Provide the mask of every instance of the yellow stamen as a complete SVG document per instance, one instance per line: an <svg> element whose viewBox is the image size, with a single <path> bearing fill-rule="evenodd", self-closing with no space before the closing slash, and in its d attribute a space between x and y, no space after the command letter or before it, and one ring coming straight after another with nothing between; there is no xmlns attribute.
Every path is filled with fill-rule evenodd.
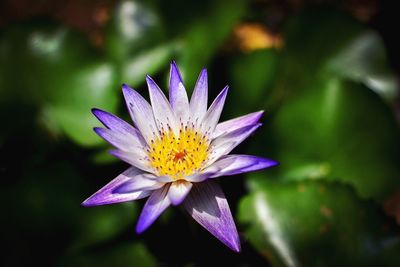
<svg viewBox="0 0 400 267"><path fill-rule="evenodd" d="M208 157L208 151L209 143L206 137L192 129L182 127L177 138L172 131L162 132L160 136L152 141L148 153L151 165L153 167L157 170L160 176L167 175L175 180L183 179L185 177L193 174L201 168Z"/></svg>

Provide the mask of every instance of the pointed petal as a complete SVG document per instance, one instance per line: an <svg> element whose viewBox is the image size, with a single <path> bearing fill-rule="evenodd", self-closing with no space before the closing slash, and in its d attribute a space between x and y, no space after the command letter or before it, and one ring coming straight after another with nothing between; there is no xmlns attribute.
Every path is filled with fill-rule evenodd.
<svg viewBox="0 0 400 267"><path fill-rule="evenodd" d="M208 110L204 118L203 119L201 127L203 132L207 132L210 134L213 132L218 122L224 106L225 101L229 87L227 86L226 86L215 99Z"/></svg>
<svg viewBox="0 0 400 267"><path fill-rule="evenodd" d="M167 195L169 189L169 185L165 185L165 186L159 189L152 192L145 205L140 215L138 222L136 226L136 232L141 233L147 229L162 213L171 203Z"/></svg>
<svg viewBox="0 0 400 267"><path fill-rule="evenodd" d="M188 120L189 114L189 103L187 94L178 68L175 62L171 62L170 73L169 96L170 105L173 110L177 120L177 122L184 122Z"/></svg>
<svg viewBox="0 0 400 267"><path fill-rule="evenodd" d="M161 188L165 183L160 182L155 178L157 178L154 174L146 173L140 173L129 180L125 182L116 188L114 192L119 193L127 193L139 191L153 191L153 190Z"/></svg>
<svg viewBox="0 0 400 267"><path fill-rule="evenodd" d="M160 176L156 175L156 180L160 182L167 183L173 182L174 181L171 177L167 176Z"/></svg>
<svg viewBox="0 0 400 267"><path fill-rule="evenodd" d="M131 167L118 176L105 186L99 190L87 199L81 204L84 206L94 206L110 204L130 201L140 199L146 197L150 195L150 191L137 191L132 193L128 193L122 194L114 192L114 190L124 183L128 181L133 177L144 172L134 167Z"/></svg>
<svg viewBox="0 0 400 267"><path fill-rule="evenodd" d="M130 139L134 139L137 142L143 144L141 145L145 145L146 143L142 136L140 132L131 125L123 120L112 114L102 110L93 108L95 109L92 109L92 113L102 122L104 126L111 130L111 131L119 133L119 134L128 136Z"/></svg>
<svg viewBox="0 0 400 267"><path fill-rule="evenodd" d="M95 126L94 130L99 136L108 142L115 147L121 150L126 151L135 151L135 152L144 156L146 155L145 153L146 147L144 147L142 143L137 139L130 135L125 135L119 132L115 132L109 129L96 127Z"/></svg>
<svg viewBox="0 0 400 267"><path fill-rule="evenodd" d="M195 123L197 122L200 123L206 113L207 109L208 93L207 70L203 69L200 74L195 86L190 102L190 116L194 124Z"/></svg>
<svg viewBox="0 0 400 267"><path fill-rule="evenodd" d="M218 124L217 125L212 135L212 139L213 139L223 134L225 134L246 126L252 125L257 123L261 117L263 115L264 111L260 111L252 113L242 116L226 121L222 122Z"/></svg>
<svg viewBox="0 0 400 267"><path fill-rule="evenodd" d="M278 165L278 162L268 159L250 155L226 155L221 158L215 162L210 166L203 171L206 172L214 172L216 173L209 178L216 178L216 177L232 175L248 172L255 171L267 168Z"/></svg>
<svg viewBox="0 0 400 267"><path fill-rule="evenodd" d="M168 131L169 127L173 130L176 135L180 132L179 131L175 116L167 99L164 94L158 86L152 79L151 77L147 76L146 79L149 90L149 93L153 111L156 124L159 130L164 131Z"/></svg>
<svg viewBox="0 0 400 267"><path fill-rule="evenodd" d="M143 157L143 155L134 152L130 152L119 150L110 150L109 153L127 163L140 169L147 172L154 173L155 171L150 165L148 159Z"/></svg>
<svg viewBox="0 0 400 267"><path fill-rule="evenodd" d="M229 153L238 145L243 141L251 134L261 126L261 123L256 123L258 124L246 126L229 133L223 135L215 139L211 143L211 150L209 159L205 166L208 167L222 156L226 155Z"/></svg>
<svg viewBox="0 0 400 267"><path fill-rule="evenodd" d="M202 226L227 246L236 252L240 252L240 243L238 234L230 210L228 203L219 185L213 181L206 181L206 182L194 184L193 188L184 202L185 208L194 219Z"/></svg>
<svg viewBox="0 0 400 267"><path fill-rule="evenodd" d="M138 93L133 89L124 84L123 87L123 92L126 103L132 119L134 123L141 133L144 138L149 145L152 139L157 136L158 130L154 118L153 111L149 103Z"/></svg>
<svg viewBox="0 0 400 267"><path fill-rule="evenodd" d="M192 175L188 176L185 177L185 180L191 182L196 183L201 182L207 179L215 174L215 172L213 169L211 172L207 171L208 172L202 172L196 173Z"/></svg>
<svg viewBox="0 0 400 267"><path fill-rule="evenodd" d="M190 191L192 187L192 183L182 180L178 180L178 181L171 183L170 190L169 188L168 196L170 200L173 205L177 205L181 204L186 197Z"/></svg>

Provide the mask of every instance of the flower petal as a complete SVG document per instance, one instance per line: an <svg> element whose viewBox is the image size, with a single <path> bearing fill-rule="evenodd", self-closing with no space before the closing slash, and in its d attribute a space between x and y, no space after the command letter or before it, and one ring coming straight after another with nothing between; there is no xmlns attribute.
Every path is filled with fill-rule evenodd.
<svg viewBox="0 0 400 267"><path fill-rule="evenodd" d="M139 154L146 155L145 153L146 147L144 147L142 143L137 139L130 135L125 135L122 133L113 131L109 129L96 127L95 126L94 130L99 136L108 142L115 147L121 150L126 151L134 151Z"/></svg>
<svg viewBox="0 0 400 267"><path fill-rule="evenodd" d="M230 210L228 203L219 185L213 181L206 181L206 182L194 184L194 185L190 193L184 202L185 208L197 222L227 246L236 252L240 252L240 243L238 234Z"/></svg>
<svg viewBox="0 0 400 267"><path fill-rule="evenodd" d="M155 122L152 108L148 102L138 93L133 89L124 84L123 87L123 92L126 103L132 119L134 123L141 133L148 144L150 144L153 138L158 135L158 130Z"/></svg>
<svg viewBox="0 0 400 267"><path fill-rule="evenodd" d="M153 111L156 124L159 130L164 131L168 131L169 127L173 130L176 135L178 135L179 131L175 116L167 99L164 94L158 86L149 75L146 79L149 90L149 93Z"/></svg>
<svg viewBox="0 0 400 267"><path fill-rule="evenodd" d="M223 134L234 131L234 130L257 123L261 117L263 115L264 111L260 111L252 113L242 116L226 121L222 122L218 124L217 125L212 135L212 139L213 139Z"/></svg>
<svg viewBox="0 0 400 267"><path fill-rule="evenodd" d="M140 153L135 153L135 151L131 152L124 151L120 150L116 149L118 150L110 150L109 153L127 163L140 169L147 172L154 173L155 171L150 165L147 158L144 158L142 154Z"/></svg>
<svg viewBox="0 0 400 267"><path fill-rule="evenodd" d="M134 167L131 167L118 176L83 202L82 205L85 206L94 206L110 204L130 201L139 199L144 198L150 195L151 191L138 191L131 193L122 194L114 192L114 190L124 183L128 181L133 177L144 172Z"/></svg>
<svg viewBox="0 0 400 267"><path fill-rule="evenodd" d="M222 156L226 155L234 149L238 145L257 129L261 126L261 123L256 123L258 124L246 126L233 131L223 135L215 139L211 143L211 150L209 159L205 165L205 167L208 167Z"/></svg>
<svg viewBox="0 0 400 267"><path fill-rule="evenodd" d="M92 108L92 113L109 129L122 135L127 136L130 138L128 139L133 139L137 142L143 145L147 144L146 143L142 136L140 132L131 125L123 120L112 114L102 110L94 108L93 110Z"/></svg>
<svg viewBox="0 0 400 267"><path fill-rule="evenodd" d="M114 192L119 193L127 193L139 191L151 191L157 189L158 189L164 185L165 183L160 182L155 178L157 178L154 174L146 173L140 173L122 184L115 189Z"/></svg>
<svg viewBox="0 0 400 267"><path fill-rule="evenodd" d="M221 158L215 162L210 166L203 171L206 172L214 172L216 173L209 178L216 178L216 177L232 175L248 172L255 171L267 168L278 165L278 162L268 159L250 155L226 155Z"/></svg>
<svg viewBox="0 0 400 267"><path fill-rule="evenodd" d="M192 183L183 180L179 180L172 183L168 192L168 196L170 200L173 205L177 205L181 204L186 197L190 191L192 187Z"/></svg>
<svg viewBox="0 0 400 267"><path fill-rule="evenodd" d="M215 128L219 120L222 111L224 106L225 101L229 87L227 85L219 94L215 99L209 108L205 116L202 121L201 126L201 128L202 132L207 133L211 135Z"/></svg>
<svg viewBox="0 0 400 267"><path fill-rule="evenodd" d="M203 118L206 113L207 109L208 93L207 70L203 69L200 74L195 86L190 102L190 116L192 120L193 123L200 122Z"/></svg>
<svg viewBox="0 0 400 267"><path fill-rule="evenodd" d="M136 226L136 232L141 233L147 229L161 214L171 203L167 195L169 189L169 185L165 185L165 186L159 189L152 192L145 205L140 215L138 222Z"/></svg>
<svg viewBox="0 0 400 267"><path fill-rule="evenodd" d="M178 68L175 62L171 62L170 73L169 96L170 104L178 122L186 122L190 114L189 110L189 103L187 94Z"/></svg>
<svg viewBox="0 0 400 267"><path fill-rule="evenodd" d="M215 171L210 171L212 172L199 172L192 175L186 176L185 179L187 181L195 183L200 182L201 182L207 179L215 174Z"/></svg>

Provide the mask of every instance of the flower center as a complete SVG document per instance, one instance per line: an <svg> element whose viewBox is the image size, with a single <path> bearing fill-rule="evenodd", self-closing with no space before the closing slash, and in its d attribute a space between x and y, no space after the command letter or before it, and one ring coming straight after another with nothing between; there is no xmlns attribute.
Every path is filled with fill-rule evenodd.
<svg viewBox="0 0 400 267"><path fill-rule="evenodd" d="M208 157L208 151L209 143L206 136L204 136L193 130L183 126L179 133L179 137L176 137L172 131L162 132L159 137L151 141L150 147L148 151L151 166L155 168L160 176L166 175L175 180L184 179L185 177L193 174L201 168Z"/></svg>

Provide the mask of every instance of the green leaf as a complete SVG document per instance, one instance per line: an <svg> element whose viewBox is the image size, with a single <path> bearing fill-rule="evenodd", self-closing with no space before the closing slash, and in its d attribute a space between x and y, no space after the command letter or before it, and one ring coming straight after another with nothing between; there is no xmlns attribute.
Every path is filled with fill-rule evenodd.
<svg viewBox="0 0 400 267"><path fill-rule="evenodd" d="M279 179L294 180L318 178L340 181L354 186L358 194L364 198L372 197L381 201L400 186L400 167L396 161L400 156L400 132L392 112L376 91L383 90L388 93L388 87L380 89L374 85L374 75L385 75L389 73L380 40L363 25L342 12L318 8L311 8L302 12L289 23L284 50L276 75L276 82L265 106L266 110L275 109L271 123L265 132L266 143L257 148L273 152L271 157L281 162L281 167L275 170Z"/></svg>
<svg viewBox="0 0 400 267"><path fill-rule="evenodd" d="M387 219L376 205L370 201L361 201L348 186L320 181L309 181L285 183L266 182L265 177L258 176L259 179L253 179L252 193L241 201L239 207L239 220L245 227L245 235L261 254L265 256L274 266L394 266L400 258L396 251L400 248L400 240L392 222Z"/></svg>
<svg viewBox="0 0 400 267"><path fill-rule="evenodd" d="M152 75L156 74L159 70L167 65L171 59L172 52L176 49L176 43L169 43L153 48L137 54L124 62L121 67L122 76L121 80L133 87L139 86L141 84L145 82L145 75Z"/></svg>
<svg viewBox="0 0 400 267"><path fill-rule="evenodd" d="M109 147L107 144L105 147L100 149L93 155L92 159L93 163L98 164L111 164L119 161L116 157L112 156L109 152Z"/></svg>
<svg viewBox="0 0 400 267"><path fill-rule="evenodd" d="M271 89L272 82L274 81L278 58L277 50L272 49L266 49L262 50L258 50L251 53L243 54L234 57L230 65L230 78L231 84L230 99L246 99L239 105L232 101L228 101L227 106L231 103L236 106L229 108L235 112L232 116L242 115L251 110L262 107L262 102L268 94Z"/></svg>
<svg viewBox="0 0 400 267"><path fill-rule="evenodd" d="M120 91L117 86L118 77L114 66L100 57L83 36L66 27L52 23L33 23L16 25L3 32L0 39L0 69L6 69L5 75L7 78L1 81L2 91L6 90L7 99L2 101L29 103L41 111L41 120L53 134L64 133L74 141L81 145L90 146L99 144L101 140L93 134L91 128L98 124L90 113L90 108L97 107L113 112L116 110L117 102Z"/></svg>
<svg viewBox="0 0 400 267"><path fill-rule="evenodd" d="M398 127L391 111L382 100L376 94L360 85L354 84L337 79L323 76L299 96L288 99L271 120L270 130L266 134L276 149L275 159L281 162L281 167L276 169L284 179L290 180L307 179L311 177L320 177L331 180L340 181L351 184L362 197L373 197L381 201L400 186L398 158L400 158L400 136ZM316 166L308 169L309 173L305 173L307 166ZM320 174L315 175L315 169L319 169Z"/></svg>
<svg viewBox="0 0 400 267"><path fill-rule="evenodd" d="M61 74L66 70L73 67L77 67L77 63L85 62L93 52L87 40L81 35L64 26L46 21L31 21L28 23L12 25L1 32L0 37L0 69L4 70L0 91L5 91L11 96L19 101L34 102L42 101L45 96L43 89L43 83L48 79Z"/></svg>
<svg viewBox="0 0 400 267"><path fill-rule="evenodd" d="M307 8L289 22L286 31L285 42L279 70L277 74L277 80L275 98L269 99L269 105L275 105L274 101L280 101L282 96L291 95L296 92L301 92L302 88L309 85L321 72L330 72L331 75L349 79L356 82L362 82L385 99L392 101L398 91L392 71L390 71L383 42L376 32L370 29L349 15L333 9L319 8Z"/></svg>
<svg viewBox="0 0 400 267"><path fill-rule="evenodd" d="M398 93L398 89L396 79L392 71L390 70L383 41L377 33L371 30L356 35L350 43L345 47L329 62L327 67L336 74L358 82L362 82L369 88L373 90L382 97L389 101L393 101Z"/></svg>
<svg viewBox="0 0 400 267"><path fill-rule="evenodd" d="M178 59L178 64L180 67L186 85L194 85L201 68L205 67L212 57L221 46L230 33L235 24L240 20L244 13L246 8L246 3L242 0L225 1L214 1L207 12L192 25L182 39L183 43L183 49Z"/></svg>
<svg viewBox="0 0 400 267"><path fill-rule="evenodd" d="M98 61L91 63L83 64L75 71L72 70L66 75L59 76L55 79L47 82L49 92L48 96L50 99L43 106L43 115L50 118L50 121L55 121L64 133L80 145L89 146L96 145L104 142L94 134L92 130L93 126L100 126L100 124L94 116L90 113L91 108L97 107L112 112L116 110L118 98L120 90L116 84L116 75L114 67L106 62Z"/></svg>
<svg viewBox="0 0 400 267"><path fill-rule="evenodd" d="M124 62L128 58L136 55L138 51L142 51L148 47L160 42L163 38L163 28L159 16L155 10L155 8L150 5L145 4L138 1L125 0L119 2L116 6L109 23L106 28L105 41L105 52L108 58L119 63Z"/></svg>
<svg viewBox="0 0 400 267"><path fill-rule="evenodd" d="M309 8L304 10L290 20L286 29L285 44L284 48L287 55L288 61L294 59L299 60L296 64L301 64L304 70L315 70L325 63L326 59L335 55L338 51L351 42L354 38L358 34L364 31L365 27L354 18L348 14L333 9L319 8Z"/></svg>

